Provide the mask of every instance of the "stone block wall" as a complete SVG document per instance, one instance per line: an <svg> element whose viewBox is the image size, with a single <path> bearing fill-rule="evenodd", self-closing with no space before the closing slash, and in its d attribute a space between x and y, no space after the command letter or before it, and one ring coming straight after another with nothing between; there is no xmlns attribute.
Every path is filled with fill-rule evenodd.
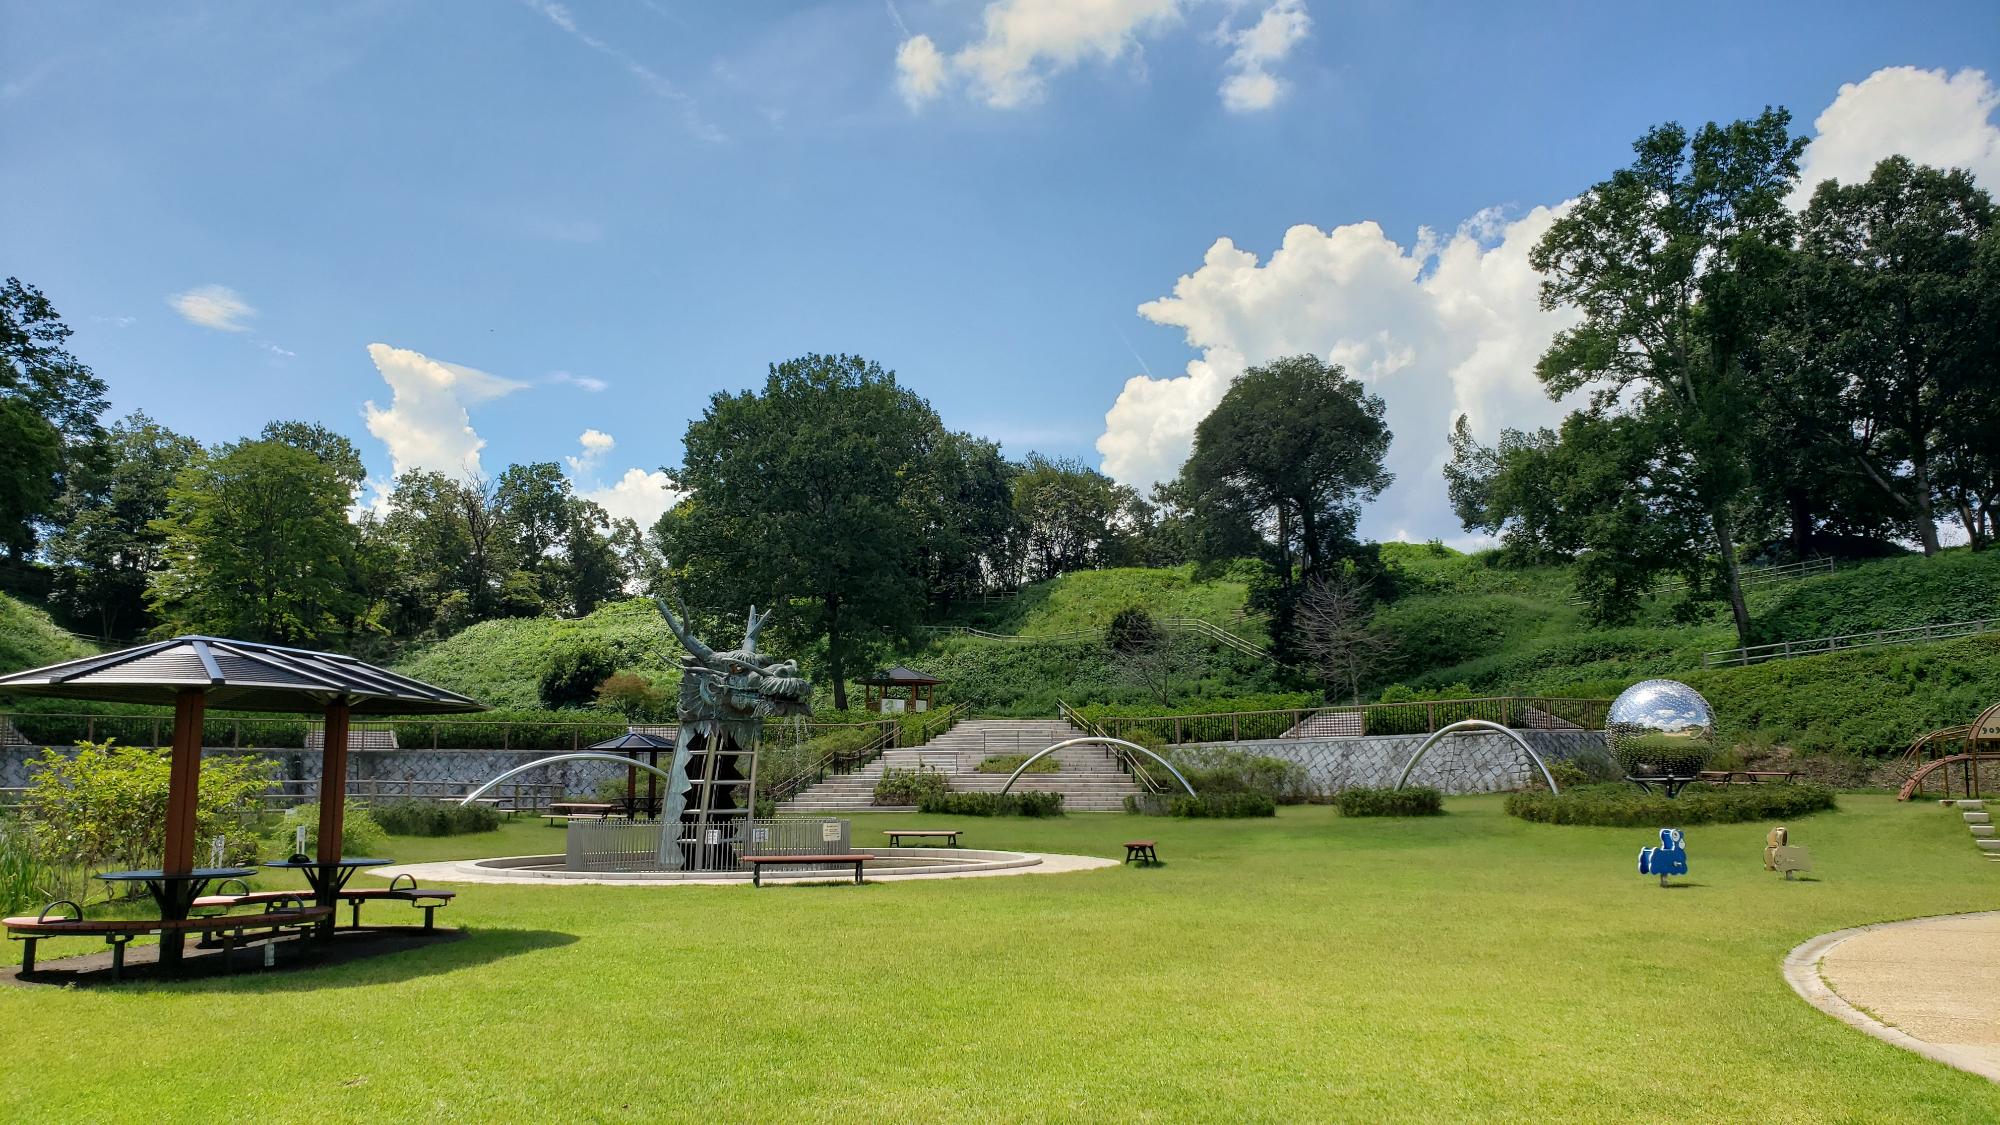
<svg viewBox="0 0 2000 1125"><path fill-rule="evenodd" d="M1299 763L1306 768L1308 786L1318 795L1327 795L1349 787L1394 787L1406 764L1427 735L1254 740L1201 744L1238 750ZM1410 779L1410 784L1434 786L1452 795L1513 790L1526 784L1535 768L1513 740L1495 732L1447 736L1429 751ZM1602 754L1606 748L1602 731L1520 731L1525 740L1547 761Z"/></svg>
<svg viewBox="0 0 2000 1125"><path fill-rule="evenodd" d="M459 792L476 786L507 770L550 755L543 751L467 750L425 750L353 750L349 758L350 793L367 794L372 788L385 798L410 794L435 797L443 794L438 785L447 785ZM528 771L509 781L561 784L568 794L589 796L603 780L624 778L626 769L614 763L594 760L558 762ZM287 792L316 797L322 757L316 752L272 750L256 751L213 747L204 749L204 758L254 756L275 761L277 777L302 780L307 784L287 787ZM40 748L0 747L0 788L26 787L38 767L34 764L41 755ZM55 747L58 753L74 753L74 747ZM638 781L643 790L646 774L642 771Z"/></svg>

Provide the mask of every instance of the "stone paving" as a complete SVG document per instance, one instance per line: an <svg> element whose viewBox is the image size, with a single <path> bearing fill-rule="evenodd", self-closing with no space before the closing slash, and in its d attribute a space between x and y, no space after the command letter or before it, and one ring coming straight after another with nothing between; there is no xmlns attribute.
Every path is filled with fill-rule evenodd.
<svg viewBox="0 0 2000 1125"><path fill-rule="evenodd" d="M1840 931L1818 937L1797 948L1785 962L1786 978L1802 996L1833 1016L1881 1039L2000 1083L2000 962L1992 953L2000 944L2000 911L1933 917Z"/></svg>

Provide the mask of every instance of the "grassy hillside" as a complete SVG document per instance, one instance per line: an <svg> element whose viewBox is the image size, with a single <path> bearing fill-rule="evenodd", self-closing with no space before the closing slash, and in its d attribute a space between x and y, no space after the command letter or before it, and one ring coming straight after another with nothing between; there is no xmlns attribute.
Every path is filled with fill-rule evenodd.
<svg viewBox="0 0 2000 1125"><path fill-rule="evenodd" d="M581 619L522 618L480 622L397 663L397 671L468 695L495 708L528 709L539 707L538 679L551 653L582 643L599 642L614 652L620 669L645 675L657 682L677 682L679 647L656 609L644 598L608 604Z"/></svg>
<svg viewBox="0 0 2000 1125"><path fill-rule="evenodd" d="M17 671L91 654L97 649L57 627L46 612L8 596L0 595L0 671Z"/></svg>
<svg viewBox="0 0 2000 1125"><path fill-rule="evenodd" d="M1083 630L1102 631L1118 611L1137 605L1160 617L1202 619L1260 644L1268 643L1268 631L1262 621L1245 615L1251 571L1240 565L1216 579L1197 581L1192 566L1159 569L1123 568L1079 572L1025 587L1019 594L1005 600L967 605L953 614L948 622L1001 633L1040 636Z"/></svg>

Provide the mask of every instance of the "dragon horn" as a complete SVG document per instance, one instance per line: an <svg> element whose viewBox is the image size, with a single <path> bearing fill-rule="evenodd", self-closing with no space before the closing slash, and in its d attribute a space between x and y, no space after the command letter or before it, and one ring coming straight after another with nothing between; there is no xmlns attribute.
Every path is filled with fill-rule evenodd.
<svg viewBox="0 0 2000 1125"><path fill-rule="evenodd" d="M684 603L679 605L680 619L676 619L668 597L655 597L655 604L673 632L688 652L704 663L712 663L715 653L693 634ZM674 602L679 602L678 590L669 576L666 580L668 593ZM665 564L670 568L671 564L669 559Z"/></svg>

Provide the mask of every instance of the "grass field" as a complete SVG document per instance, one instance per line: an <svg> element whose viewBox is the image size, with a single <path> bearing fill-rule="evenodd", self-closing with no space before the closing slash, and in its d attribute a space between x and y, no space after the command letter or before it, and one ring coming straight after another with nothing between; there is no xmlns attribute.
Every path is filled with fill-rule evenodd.
<svg viewBox="0 0 2000 1125"><path fill-rule="evenodd" d="M1778 975L1783 953L1811 935L1864 922L1996 906L1996 875L1937 809L1849 795L1839 810L1792 824L1794 840L1814 849L1819 880L1786 883L1760 869L1761 824L1692 829L1690 887L1665 891L1631 870L1645 831L1528 825L1502 816L1497 798L1454 798L1442 819L1342 821L1325 808L1284 809L1277 821L1167 822L1100 814L1045 821L959 819L969 845L1113 855L1135 831L1159 839L1162 869L848 886L729 888L468 886L446 916L474 931L468 940L339 968L196 983L86 990L0 989L10 1048L0 1102L12 1115L62 1121L221 1118L514 1120L1439 1120L1990 1121L2000 1117L2000 1088L1865 1037L1798 1001ZM482 837L394 841L403 860L557 850L560 832L522 821ZM944 818L857 816L857 841L893 824L944 824Z"/></svg>

